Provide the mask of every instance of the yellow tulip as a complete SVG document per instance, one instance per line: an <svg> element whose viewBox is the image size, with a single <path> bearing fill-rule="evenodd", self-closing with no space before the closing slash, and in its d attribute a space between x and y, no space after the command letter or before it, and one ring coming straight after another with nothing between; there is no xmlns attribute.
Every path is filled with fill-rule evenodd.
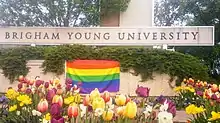
<svg viewBox="0 0 220 123"><path fill-rule="evenodd" d="M124 116L125 116L131 119L135 117L137 113L137 106L135 102L131 101L127 103L124 111Z"/></svg>
<svg viewBox="0 0 220 123"><path fill-rule="evenodd" d="M99 108L104 109L105 107L105 102L103 98L99 97L100 98L95 98L92 103L92 107L94 111L96 109Z"/></svg>
<svg viewBox="0 0 220 123"><path fill-rule="evenodd" d="M68 105L72 103L74 101L74 97L72 96L70 96L64 99L64 104Z"/></svg>
<svg viewBox="0 0 220 123"><path fill-rule="evenodd" d="M124 105L123 107L118 107L116 110L116 114L120 116L123 115L125 109Z"/></svg>
<svg viewBox="0 0 220 123"><path fill-rule="evenodd" d="M90 99L92 102L95 98L99 98L101 96L99 91L96 87L90 94Z"/></svg>
<svg viewBox="0 0 220 123"><path fill-rule="evenodd" d="M104 121L108 121L112 120L114 112L111 110L107 110L109 111L104 111L103 115L102 116Z"/></svg>
<svg viewBox="0 0 220 123"><path fill-rule="evenodd" d="M117 95L115 99L115 103L119 106L121 106L125 105L126 101L126 96L121 94L122 95Z"/></svg>

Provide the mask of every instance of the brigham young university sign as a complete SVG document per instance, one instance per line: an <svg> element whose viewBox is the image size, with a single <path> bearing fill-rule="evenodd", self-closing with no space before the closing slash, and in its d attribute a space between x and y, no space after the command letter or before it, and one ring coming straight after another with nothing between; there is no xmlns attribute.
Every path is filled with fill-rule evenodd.
<svg viewBox="0 0 220 123"><path fill-rule="evenodd" d="M166 44L174 46L195 46L199 45L204 46L210 46L214 45L214 27L165 27L135 28L111 28L107 27L91 28L65 28L57 27L59 28L36 27L14 27L0 28L0 44L29 44L46 45L69 44L99 45L142 45L159 45Z"/></svg>

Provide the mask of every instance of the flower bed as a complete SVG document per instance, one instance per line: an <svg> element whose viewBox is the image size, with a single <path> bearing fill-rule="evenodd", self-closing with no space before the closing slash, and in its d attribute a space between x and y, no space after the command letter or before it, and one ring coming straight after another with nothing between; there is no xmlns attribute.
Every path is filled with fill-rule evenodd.
<svg viewBox="0 0 220 123"><path fill-rule="evenodd" d="M3 106L1 113L1 117L0 121L4 123L9 123L7 122L15 123L19 122L26 123L32 122L33 123L50 123L62 123L67 122L76 123L74 122L83 123L87 123L92 122L96 123L103 122L107 122L122 123L126 122L135 123L135 122L140 123L152 122L156 120L160 123L171 123L176 114L176 109L175 105L172 101L161 96L156 99L151 101L147 100L150 89L143 87L138 87L136 91L137 95L142 98L130 98L129 96L121 94L111 97L109 92L99 93L98 89L93 90L91 93L83 97L79 94L80 90L80 87L76 85L72 85L71 81L67 80L63 87L58 79L50 80L49 82L45 82L38 78L33 80L29 80L21 76L19 79L18 89L9 88L6 93L1 99Z"/></svg>
<svg viewBox="0 0 220 123"><path fill-rule="evenodd" d="M195 123L219 123L220 121L220 95L219 90L220 92L220 86L219 86L215 84L210 84L206 82L198 80L196 81L191 78L187 80L185 79L183 82L183 86L176 87L175 90L178 94L179 92L179 99L177 100L179 107L185 108L186 113L193 116L192 117L192 118L188 120L188 122Z"/></svg>

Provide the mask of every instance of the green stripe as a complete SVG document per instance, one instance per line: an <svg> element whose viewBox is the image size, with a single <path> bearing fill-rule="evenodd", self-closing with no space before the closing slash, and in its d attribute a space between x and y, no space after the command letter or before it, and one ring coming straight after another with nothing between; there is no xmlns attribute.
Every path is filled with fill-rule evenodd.
<svg viewBox="0 0 220 123"><path fill-rule="evenodd" d="M75 81L86 82L98 82L107 81L111 80L120 79L120 74L118 73L109 75L97 76L82 76L74 75L67 73L66 72L66 76L69 78L70 78Z"/></svg>

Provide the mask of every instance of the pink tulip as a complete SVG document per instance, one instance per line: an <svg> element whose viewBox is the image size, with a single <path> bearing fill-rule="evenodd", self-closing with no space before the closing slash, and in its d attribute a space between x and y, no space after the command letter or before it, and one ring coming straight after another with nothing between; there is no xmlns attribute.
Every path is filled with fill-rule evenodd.
<svg viewBox="0 0 220 123"><path fill-rule="evenodd" d="M40 111L42 113L46 112L48 109L48 103L46 99L42 100L41 100L38 105L37 107L38 111Z"/></svg>

